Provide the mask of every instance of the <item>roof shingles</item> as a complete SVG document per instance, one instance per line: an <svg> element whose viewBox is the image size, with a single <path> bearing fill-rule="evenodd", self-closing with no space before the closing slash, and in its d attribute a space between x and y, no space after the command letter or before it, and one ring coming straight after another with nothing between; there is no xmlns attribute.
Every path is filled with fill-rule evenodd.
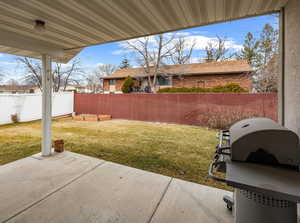
<svg viewBox="0 0 300 223"><path fill-rule="evenodd" d="M177 65L170 65L164 66L161 70L161 72L166 74L173 75L194 75L217 74L222 74L231 73L229 74L238 73L245 73L253 71L250 66L246 60L232 60L230 61L215 62L203 63L181 64ZM113 79L126 78L127 76L136 77L140 77L147 76L145 73L143 68L128 68L124 69L119 69L112 74L107 76L103 77L103 79Z"/></svg>

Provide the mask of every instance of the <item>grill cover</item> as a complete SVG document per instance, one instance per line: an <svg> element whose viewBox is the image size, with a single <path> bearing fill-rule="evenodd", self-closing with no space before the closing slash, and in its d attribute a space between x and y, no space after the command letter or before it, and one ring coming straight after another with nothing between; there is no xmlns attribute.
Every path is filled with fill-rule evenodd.
<svg viewBox="0 0 300 223"><path fill-rule="evenodd" d="M231 159L235 161L249 161L258 163L263 162L268 162L272 164L278 163L283 165L298 166L300 165L300 159L299 138L295 133L283 127L271 119L265 118L252 118L240 121L231 126L229 130L230 136Z"/></svg>

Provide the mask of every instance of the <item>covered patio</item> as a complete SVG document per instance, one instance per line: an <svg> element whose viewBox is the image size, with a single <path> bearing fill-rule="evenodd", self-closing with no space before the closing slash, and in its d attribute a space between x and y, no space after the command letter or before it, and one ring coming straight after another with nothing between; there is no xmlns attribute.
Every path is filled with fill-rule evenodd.
<svg viewBox="0 0 300 223"><path fill-rule="evenodd" d="M180 180L136 169L86 156L69 152L65 152L47 157L43 157L39 154L8 164L0 168L1 201L6 201L0 203L0 222L122 222L213 222L222 222L227 223L232 222L231 212L226 209L221 201L223 195L232 193L225 191Z"/></svg>
<svg viewBox="0 0 300 223"><path fill-rule="evenodd" d="M41 1L35 0L21 1L2 0L0 4L0 52L41 59L43 63L43 107L41 153L0 167L0 222L7 222L204 222L233 222L232 214L225 207L222 198L228 192L175 179L68 152L58 154L52 153L51 118L52 110L51 106L52 92L51 61L66 63L84 48L93 45L123 40L172 31L278 12L280 13L280 30L281 72L279 86L279 122L300 135L300 88L300 39L300 2L295 0L151 0L138 1L134 0L112 0L108 1L96 0L91 1L65 0Z"/></svg>

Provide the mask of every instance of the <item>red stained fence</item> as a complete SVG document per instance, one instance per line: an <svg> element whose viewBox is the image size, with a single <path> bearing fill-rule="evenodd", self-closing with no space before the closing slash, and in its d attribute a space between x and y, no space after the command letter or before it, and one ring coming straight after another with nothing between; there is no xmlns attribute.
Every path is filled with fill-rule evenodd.
<svg viewBox="0 0 300 223"><path fill-rule="evenodd" d="M162 122L185 124L207 126L217 128L223 128L240 119L251 117L268 117L277 120L277 94L254 94L206 93L202 94L178 93L167 93L165 94L75 94L75 112L79 114L111 114L113 118L122 119Z"/></svg>

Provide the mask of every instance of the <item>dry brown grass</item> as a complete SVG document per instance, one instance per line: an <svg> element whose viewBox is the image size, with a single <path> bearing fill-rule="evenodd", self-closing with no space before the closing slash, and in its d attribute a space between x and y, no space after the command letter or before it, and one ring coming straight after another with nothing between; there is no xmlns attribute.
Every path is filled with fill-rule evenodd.
<svg viewBox="0 0 300 223"><path fill-rule="evenodd" d="M76 121L69 119L59 119L53 121L53 139L64 139L67 150L138 168L202 184L228 189L228 187L207 178L207 172L208 166L213 157L214 149L217 142L215 135L216 131L194 126L154 123L136 121L116 120L98 122ZM30 155L40 151L41 130L39 121L13 124L0 127L0 164L4 164Z"/></svg>

